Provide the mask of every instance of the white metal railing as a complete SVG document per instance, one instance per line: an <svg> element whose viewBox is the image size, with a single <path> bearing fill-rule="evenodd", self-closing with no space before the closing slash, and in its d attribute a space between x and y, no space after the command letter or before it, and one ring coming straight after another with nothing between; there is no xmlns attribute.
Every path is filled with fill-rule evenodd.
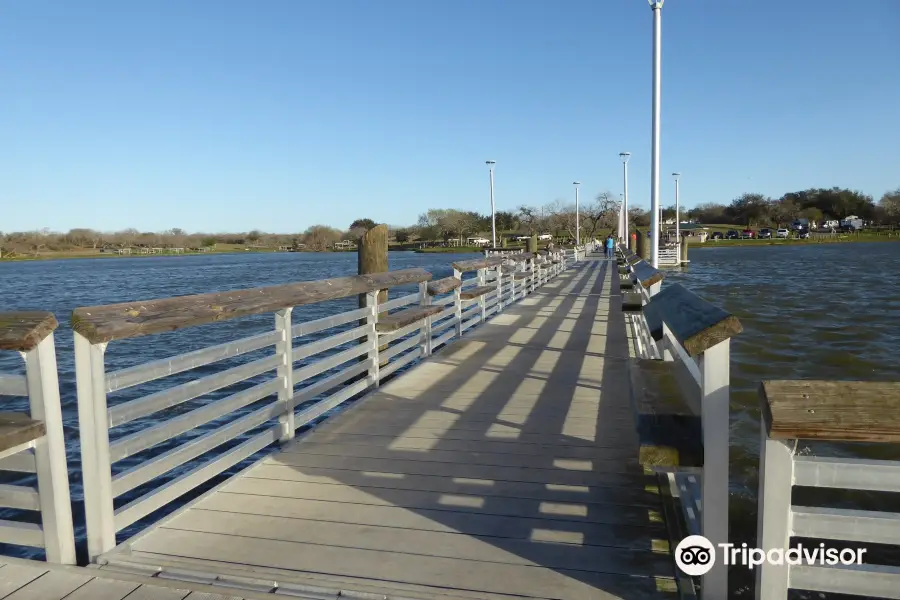
<svg viewBox="0 0 900 600"><path fill-rule="evenodd" d="M860 510L830 506L798 506L792 502L793 487L825 488L895 493L900 492L900 461L838 457L833 447L825 457L797 454L798 441L803 438L835 443L858 442L897 444L900 440L900 429L897 425L896 412L900 405L900 384L876 382L766 381L760 387L761 413L761 434L758 506L757 546L768 554L774 551L785 557L793 538L845 542L845 548L829 546L835 554L811 560L798 551L794 561L782 560L780 565L766 561L756 568L756 599L761 600L785 600L790 589L883 598L900 598L900 567L872 563L865 553L857 554L869 543L900 547L900 513L880 510ZM818 543L804 545L804 551L823 551ZM843 564L860 558L864 564Z"/></svg>
<svg viewBox="0 0 900 600"><path fill-rule="evenodd" d="M74 535L56 363L54 333L57 323L52 313L0 313L0 348L18 352L24 362L25 374L0 374L0 396L22 396L28 398L28 415L20 415L33 433L16 435L10 421L17 420L16 413L5 413L1 420L5 420L4 435L17 437L6 440L0 453L0 471L18 474L10 477L15 482L0 485L0 508L40 512L40 524L16 520L0 520L0 542L44 549L47 561L75 565Z"/></svg>
<svg viewBox="0 0 900 600"><path fill-rule="evenodd" d="M89 558L93 561L116 545L116 534L276 442L290 441L298 428L308 425L351 398L378 386L385 377L424 357L547 282L574 262L560 251L546 256L516 255L485 258L454 264L455 289L433 294L429 290L430 274L420 269L251 290L82 309L73 312L77 390ZM239 316L268 313L274 316L273 330L186 353L110 372L105 363L110 341L197 326ZM294 323L293 307L364 294L365 306L310 321ZM117 396L121 391L178 375L175 384L130 399ZM240 356L250 359L212 374L188 377L188 371ZM379 302L379 289L418 283L419 291ZM493 288L471 299L463 298L486 286ZM473 271L476 277L462 281L462 273Z"/></svg>
<svg viewBox="0 0 900 600"><path fill-rule="evenodd" d="M659 321L651 325L645 312L630 313L626 318L636 344L636 353L639 358L678 362L687 376L677 378L681 390L689 405L699 407L703 433L703 460L702 475L683 468L684 476L679 477L678 483L685 491L681 498L689 531L707 538L716 546L728 542L729 463L730 335L720 336L721 341L715 344L698 346L692 343L690 348L685 346L685 337L679 338L670 327L670 319L677 319L685 315L667 314L664 307L655 314ZM703 576L703 600L727 598L727 569L718 561L711 571ZM634 290L640 293L645 310L661 291L661 284L657 282L645 288L639 279L634 278ZM699 311L712 310L727 314L677 286L691 296ZM685 305L674 304L671 313L683 310ZM668 476L673 483L677 476L673 473Z"/></svg>

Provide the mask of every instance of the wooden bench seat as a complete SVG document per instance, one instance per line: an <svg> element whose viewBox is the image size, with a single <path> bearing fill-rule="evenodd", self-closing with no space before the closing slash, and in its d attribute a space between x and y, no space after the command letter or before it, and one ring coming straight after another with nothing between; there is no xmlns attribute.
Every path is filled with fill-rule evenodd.
<svg viewBox="0 0 900 600"><path fill-rule="evenodd" d="M380 316L376 326L376 331L381 332L388 332L397 330L430 316L443 312L447 307L440 305L432 306L417 306L399 311L395 313L384 316Z"/></svg>
<svg viewBox="0 0 900 600"><path fill-rule="evenodd" d="M427 293L431 296L436 296L445 294L458 288L462 285L462 281L459 279L452 276L427 283Z"/></svg>
<svg viewBox="0 0 900 600"><path fill-rule="evenodd" d="M644 260L640 260L632 265L632 270L638 282L645 288L647 288L662 281L664 277L663 272L654 268Z"/></svg>
<svg viewBox="0 0 900 600"><path fill-rule="evenodd" d="M641 312L643 308L643 299L641 293L636 291L630 292L622 292L622 310L625 312Z"/></svg>
<svg viewBox="0 0 900 600"><path fill-rule="evenodd" d="M523 272L519 272L515 273L514 278L516 280L522 280L530 278L532 274L530 271L525 271Z"/></svg>
<svg viewBox="0 0 900 600"><path fill-rule="evenodd" d="M693 399L684 394L679 384L688 374L679 374L679 370L685 370L680 362L642 359L629 359L632 400L635 411L636 426L640 444L639 461L642 466L655 467L703 467L703 439L699 403L699 391Z"/></svg>
<svg viewBox="0 0 900 600"><path fill-rule="evenodd" d="M10 412L0 412L0 454L9 450L36 440L45 435L45 427L43 422L32 419L24 413Z"/></svg>
<svg viewBox="0 0 900 600"><path fill-rule="evenodd" d="M466 300L470 300L490 293L496 291L497 287L494 285L490 285L488 286L481 286L467 289L461 292L461 299Z"/></svg>
<svg viewBox="0 0 900 600"><path fill-rule="evenodd" d="M634 287L635 281L630 273L628 274L624 274L620 275L620 288L624 290L630 290Z"/></svg>

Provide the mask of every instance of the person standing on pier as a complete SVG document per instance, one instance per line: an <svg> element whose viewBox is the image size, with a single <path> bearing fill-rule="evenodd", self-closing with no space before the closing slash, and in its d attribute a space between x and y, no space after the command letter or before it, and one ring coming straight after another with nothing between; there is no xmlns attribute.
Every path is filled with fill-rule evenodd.
<svg viewBox="0 0 900 600"><path fill-rule="evenodd" d="M614 246L615 242L611 233L605 240L606 254L606 258L610 259L614 258Z"/></svg>

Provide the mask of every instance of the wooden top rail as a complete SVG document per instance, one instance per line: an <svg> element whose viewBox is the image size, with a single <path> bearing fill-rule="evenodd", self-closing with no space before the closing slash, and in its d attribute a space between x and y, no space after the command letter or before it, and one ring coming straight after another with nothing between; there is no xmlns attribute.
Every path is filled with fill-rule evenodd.
<svg viewBox="0 0 900 600"><path fill-rule="evenodd" d="M648 288L650 286L663 280L664 276L663 272L654 268L643 259L632 264L632 270L638 281L644 288Z"/></svg>
<svg viewBox="0 0 900 600"><path fill-rule="evenodd" d="M496 256L492 257L482 258L456 262L452 264L453 268L461 272L465 272L494 267L501 264L512 257L502 256Z"/></svg>
<svg viewBox="0 0 900 600"><path fill-rule="evenodd" d="M44 311L29 311L25 312L0 312L0 350L8 350L26 352L33 349L57 328L58 322L52 313Z"/></svg>
<svg viewBox="0 0 900 600"><path fill-rule="evenodd" d="M900 420L896 417L900 409L900 382L828 381L762 381L759 390L761 413L769 436L774 439L815 439L833 441L900 443Z"/></svg>
<svg viewBox="0 0 900 600"><path fill-rule="evenodd" d="M655 340L662 339L662 326L664 322L675 338L690 356L697 356L709 348L741 332L742 326L737 317L704 300L679 284L671 284L653 297L643 308L649 329Z"/></svg>
<svg viewBox="0 0 900 600"><path fill-rule="evenodd" d="M382 273L344 277L275 286L116 304L103 306L78 308L72 312L72 328L93 344L153 334L251 315L273 312L284 308L309 304L356 295L406 284L430 281L433 275L420 267Z"/></svg>

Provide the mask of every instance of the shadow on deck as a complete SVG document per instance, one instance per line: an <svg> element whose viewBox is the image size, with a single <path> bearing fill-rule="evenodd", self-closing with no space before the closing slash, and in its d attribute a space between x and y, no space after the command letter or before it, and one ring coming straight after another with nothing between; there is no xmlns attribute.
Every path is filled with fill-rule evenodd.
<svg viewBox="0 0 900 600"><path fill-rule="evenodd" d="M335 418L329 420L179 514L135 539L126 560L203 573L224 573L414 598L529 598L576 599L677 597L656 476L646 475L637 463L638 449L628 388L629 342L619 300L614 263L590 258Z"/></svg>

